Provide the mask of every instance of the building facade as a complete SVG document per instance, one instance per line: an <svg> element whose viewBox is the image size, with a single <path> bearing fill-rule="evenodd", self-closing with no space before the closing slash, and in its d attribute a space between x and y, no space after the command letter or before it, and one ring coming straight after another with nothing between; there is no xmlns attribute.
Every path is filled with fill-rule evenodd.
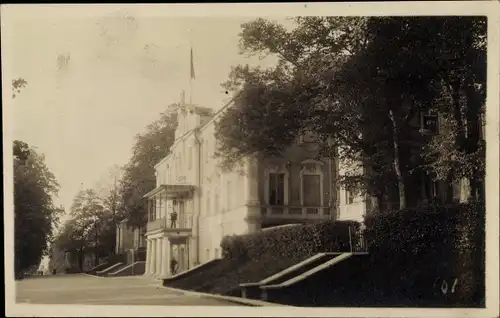
<svg viewBox="0 0 500 318"><path fill-rule="evenodd" d="M146 241L145 228L133 227L127 225L127 218L117 224L116 229L116 237L115 254L120 254L125 256L124 261L128 264L144 260L143 252L146 246Z"/></svg>
<svg viewBox="0 0 500 318"><path fill-rule="evenodd" d="M318 222L335 218L338 212L337 207L338 192L334 183L336 179L335 162L329 158L317 159L318 149L312 136L303 136L280 157L246 158L240 166L231 171L221 170L216 156L215 120L220 116L221 112L214 114L208 109L185 104L178 111L178 126L170 153L156 165L156 188L146 195L149 208L146 235L147 241L146 274L158 277L166 277L222 256L220 242L224 236L251 233L264 228L286 224ZM175 268L170 267L175 259ZM223 109L232 105L228 104Z"/></svg>
<svg viewBox="0 0 500 318"><path fill-rule="evenodd" d="M412 200L406 204L410 207L425 204L432 200L440 202L466 202L472 195L471 187L467 178L447 181L443 180L434 180L429 174L422 170L418 170L413 173L411 181L414 188L408 188L407 191L412 191ZM339 190L338 202L339 206L338 220L356 220L362 223L365 216L370 213L379 209L377 199L368 195L354 191L350 191L340 187ZM410 126L413 127L413 133L417 135L425 142L429 142L434 135L441 134L448 134L447 127L440 113L432 112L417 112L410 122ZM353 166L342 162L337 162L339 176L345 175L347 172L352 173ZM484 140L485 132L485 128L484 115L479 120L479 137ZM383 209L399 208L399 202L388 202ZM365 173L367 168L360 165L358 173Z"/></svg>

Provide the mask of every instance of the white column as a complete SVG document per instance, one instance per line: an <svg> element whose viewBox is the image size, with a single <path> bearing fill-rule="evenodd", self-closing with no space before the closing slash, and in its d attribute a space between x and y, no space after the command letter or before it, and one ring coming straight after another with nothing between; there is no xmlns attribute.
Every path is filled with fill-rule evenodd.
<svg viewBox="0 0 500 318"><path fill-rule="evenodd" d="M150 275L154 275L155 273L156 255L156 239L151 239L151 247L150 266Z"/></svg>
<svg viewBox="0 0 500 318"><path fill-rule="evenodd" d="M244 183L245 195L244 193L245 202L247 209L247 215L246 222L248 227L247 231L250 233L260 230L260 222L256 219L260 214L259 186L259 173L258 162L256 157L252 156L247 159Z"/></svg>
<svg viewBox="0 0 500 318"><path fill-rule="evenodd" d="M167 237L163 237L162 240L162 259L161 272L160 277L168 277L170 273L169 274L170 254L170 242Z"/></svg>
<svg viewBox="0 0 500 318"><path fill-rule="evenodd" d="M253 157L249 157L247 160L245 175L245 200L247 205L252 205L259 204L259 197L258 193L259 189L259 184L258 180L259 174L257 159Z"/></svg>
<svg viewBox="0 0 500 318"><path fill-rule="evenodd" d="M155 276L159 277L161 273L162 255L163 237L161 237L157 239L157 247L156 252L157 250L156 259L156 263Z"/></svg>
<svg viewBox="0 0 500 318"><path fill-rule="evenodd" d="M151 261L151 255L152 247L151 240L149 239L147 239L146 259L145 270L145 274L143 275L151 275L151 265L150 267Z"/></svg>

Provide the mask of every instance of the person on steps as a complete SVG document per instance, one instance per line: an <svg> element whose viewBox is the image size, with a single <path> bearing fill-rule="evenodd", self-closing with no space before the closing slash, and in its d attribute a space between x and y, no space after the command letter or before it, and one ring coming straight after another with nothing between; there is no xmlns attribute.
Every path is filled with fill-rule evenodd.
<svg viewBox="0 0 500 318"><path fill-rule="evenodd" d="M172 259L170 263L171 271L171 275L175 275L177 271L177 261L174 259Z"/></svg>

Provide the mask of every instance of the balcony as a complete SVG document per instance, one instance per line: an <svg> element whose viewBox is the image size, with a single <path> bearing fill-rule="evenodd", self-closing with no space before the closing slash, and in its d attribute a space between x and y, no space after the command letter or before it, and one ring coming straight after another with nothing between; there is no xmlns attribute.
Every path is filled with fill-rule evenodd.
<svg viewBox="0 0 500 318"><path fill-rule="evenodd" d="M147 231L148 233L152 232L159 231L174 233L178 232L187 233L191 233L192 225L192 214L182 214L178 216L177 220L173 225L170 216L150 221L147 224Z"/></svg>
<svg viewBox="0 0 500 318"><path fill-rule="evenodd" d="M330 207L326 206L273 206L268 205L264 206L261 206L260 213L260 219L275 220L291 221L304 220L319 220L317 221L326 220L332 218L331 211Z"/></svg>

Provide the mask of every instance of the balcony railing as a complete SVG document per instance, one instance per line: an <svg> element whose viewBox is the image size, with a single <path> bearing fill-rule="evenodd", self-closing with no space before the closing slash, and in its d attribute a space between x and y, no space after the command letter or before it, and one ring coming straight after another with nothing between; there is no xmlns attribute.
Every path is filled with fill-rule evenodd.
<svg viewBox="0 0 500 318"><path fill-rule="evenodd" d="M330 217L330 207L326 206L268 206L261 206L261 216L278 217L288 218L289 217L293 218L308 219L321 219Z"/></svg>
<svg viewBox="0 0 500 318"><path fill-rule="evenodd" d="M147 222L147 230L148 232L161 229L165 230L186 229L192 229L192 214L179 214L175 222L172 222L171 216L169 215L166 217Z"/></svg>

